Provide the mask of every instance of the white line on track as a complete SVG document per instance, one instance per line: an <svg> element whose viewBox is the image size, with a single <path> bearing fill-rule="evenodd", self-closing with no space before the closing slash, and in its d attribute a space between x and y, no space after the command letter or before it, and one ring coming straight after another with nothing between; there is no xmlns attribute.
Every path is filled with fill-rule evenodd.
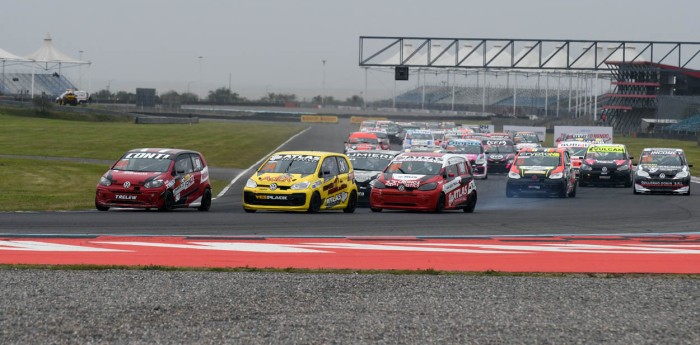
<svg viewBox="0 0 700 345"><path fill-rule="evenodd" d="M307 128L293 136L286 141L281 144L276 148L258 161L232 179L230 183L215 197L217 198L222 197L239 178L248 174L250 170L255 168L259 166L262 162L264 160L285 145L297 137L309 130L312 127L307 127Z"/></svg>
<svg viewBox="0 0 700 345"><path fill-rule="evenodd" d="M694 183L700 183L700 178L693 176L691 176L691 182Z"/></svg>

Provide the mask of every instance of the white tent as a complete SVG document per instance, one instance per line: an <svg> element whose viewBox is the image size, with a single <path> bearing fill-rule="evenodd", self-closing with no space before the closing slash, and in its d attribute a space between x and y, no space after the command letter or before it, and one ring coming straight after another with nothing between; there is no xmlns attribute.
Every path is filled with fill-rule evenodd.
<svg viewBox="0 0 700 345"><path fill-rule="evenodd" d="M44 70L58 69L58 73L60 76L62 68L67 67L73 67L77 66L88 65L88 76L90 71L91 62L77 59L63 53L54 47L52 39L48 33L45 39L44 39L41 47L36 51L25 56L25 58L35 63L35 66L39 66ZM34 94L34 82L32 77L32 98ZM34 74L34 68L32 71L32 75Z"/></svg>

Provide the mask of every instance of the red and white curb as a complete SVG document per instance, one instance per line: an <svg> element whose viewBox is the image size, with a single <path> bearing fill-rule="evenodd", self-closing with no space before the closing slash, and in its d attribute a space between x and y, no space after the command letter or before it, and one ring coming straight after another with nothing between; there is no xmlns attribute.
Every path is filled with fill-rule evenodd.
<svg viewBox="0 0 700 345"><path fill-rule="evenodd" d="M0 264L97 265L161 266L215 268L270 268L384 270L498 271L507 272L614 273L655 273L700 274L700 235L625 236L488 237L474 238L384 237L304 238L225 237L98 236L77 238L73 237L0 237Z"/></svg>

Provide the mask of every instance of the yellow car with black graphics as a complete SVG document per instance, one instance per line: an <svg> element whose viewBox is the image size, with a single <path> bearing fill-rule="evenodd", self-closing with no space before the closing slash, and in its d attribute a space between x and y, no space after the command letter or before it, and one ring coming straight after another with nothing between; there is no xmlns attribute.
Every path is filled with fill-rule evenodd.
<svg viewBox="0 0 700 345"><path fill-rule="evenodd" d="M304 211L313 213L323 210L342 210L347 213L354 212L357 204L358 190L355 180L353 168L347 156L341 153L312 151L283 151L272 154L257 170L248 180L243 191L243 207L246 212L254 212L258 210L283 211Z"/></svg>

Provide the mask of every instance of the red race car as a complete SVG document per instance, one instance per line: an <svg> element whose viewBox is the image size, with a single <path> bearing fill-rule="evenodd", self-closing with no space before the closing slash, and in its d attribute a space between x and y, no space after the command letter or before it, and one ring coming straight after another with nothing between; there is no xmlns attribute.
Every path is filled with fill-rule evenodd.
<svg viewBox="0 0 700 345"><path fill-rule="evenodd" d="M128 151L101 177L96 190L95 207L101 211L106 211L112 207L141 208L153 208L162 211L169 211L175 208L196 207L201 211L206 211L210 209L212 197L208 167L204 158L199 152L179 149L143 148Z"/></svg>
<svg viewBox="0 0 700 345"><path fill-rule="evenodd" d="M372 183L372 188L370 196L370 209L375 212L380 212L384 209L426 211L440 212L446 209L461 209L465 212L473 213L477 200L477 193L470 165L464 156L455 154L437 153L404 153L395 157L379 176Z"/></svg>

